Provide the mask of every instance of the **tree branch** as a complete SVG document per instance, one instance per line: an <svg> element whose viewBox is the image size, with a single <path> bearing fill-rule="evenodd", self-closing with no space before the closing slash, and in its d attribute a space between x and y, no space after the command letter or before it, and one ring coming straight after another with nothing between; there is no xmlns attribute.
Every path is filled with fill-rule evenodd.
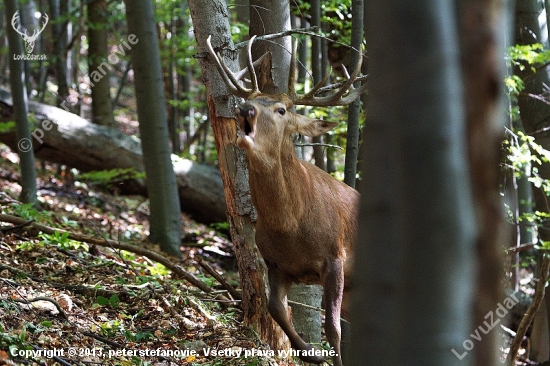
<svg viewBox="0 0 550 366"><path fill-rule="evenodd" d="M519 348L528 328L535 316L537 311L544 300L545 288L548 278L548 274L550 266L550 254L544 253L542 257L542 261L540 265L540 277L537 282L535 288L535 294L531 304L528 308L519 325L515 336L512 342L508 356L508 359L513 366L514 360L516 359Z"/></svg>

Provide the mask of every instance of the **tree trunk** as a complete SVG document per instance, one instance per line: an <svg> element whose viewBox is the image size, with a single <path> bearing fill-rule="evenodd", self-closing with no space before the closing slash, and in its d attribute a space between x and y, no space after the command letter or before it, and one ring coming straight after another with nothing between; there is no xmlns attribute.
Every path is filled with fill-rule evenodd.
<svg viewBox="0 0 550 366"><path fill-rule="evenodd" d="M155 23L153 5L150 0L126 0L126 11L128 26L128 40L133 46L130 53L135 75L135 86L140 135L142 142L144 167L147 177L148 194L150 201L150 241L159 243L163 251L180 257L181 233L181 225L177 185L171 158L164 91L158 41Z"/></svg>
<svg viewBox="0 0 550 366"><path fill-rule="evenodd" d="M13 94L14 105L13 109L15 117L16 127L16 144L17 148L13 151L18 151L22 178L20 200L25 203L37 204L36 173L34 161L34 154L28 120L28 107L27 92L25 82L25 73L23 60L17 60L15 56L25 55L22 44L21 37L11 26L6 27L9 47L9 61L10 83ZM11 23L12 18L17 10L17 0L4 0L6 23Z"/></svg>
<svg viewBox="0 0 550 366"><path fill-rule="evenodd" d="M235 97L228 94L225 86L213 62L205 56L200 58L203 79L206 83L208 103L212 127L214 132L218 157L224 185L231 236L234 244L243 292L242 306L245 325L251 327L258 335L260 339L270 345L272 349L282 349L282 332L267 312L267 301L265 283L265 266L255 245L253 221L256 215L250 200L248 181L248 175L243 152L235 144L237 129L233 108L237 101ZM206 42L207 37L212 35L213 48L224 47L220 50L230 68L237 70L237 55L232 51L233 45L229 28L227 4L222 0L213 0L207 3L199 0L188 1L193 21L199 55L207 55Z"/></svg>
<svg viewBox="0 0 550 366"><path fill-rule="evenodd" d="M357 164L359 149L359 122L361 106L361 99L359 98L348 106L348 120L346 146L344 178L344 182L350 186L355 187L357 171ZM362 51L363 30L363 21L364 9L363 0L353 0L351 9L352 13L352 35L351 46L357 50ZM352 50L350 52L350 69L353 69L362 55Z"/></svg>
<svg viewBox="0 0 550 366"><path fill-rule="evenodd" d="M286 92L290 65L292 45L290 37L283 37L267 42L258 41L253 44L252 51L253 60L257 59L269 50L272 56L271 63L272 69L265 72L266 77L259 80L261 91L270 94ZM250 13L250 36L255 35L259 36L267 34L276 33L290 29L290 6L288 0L281 1L261 0L250 0L250 6L255 10ZM277 17L272 15L277 13Z"/></svg>
<svg viewBox="0 0 550 366"><path fill-rule="evenodd" d="M311 41L312 42L311 49L311 69L313 77L313 84L315 85L321 81L323 77L322 58L322 51L321 38L317 37L313 37ZM321 27L321 5L320 0L311 0L311 26ZM326 167L324 153L324 147L317 145L313 147L313 154L316 166L317 166L321 169L326 171ZM316 144L321 144L323 141L322 136L317 136L312 138L312 142Z"/></svg>
<svg viewBox="0 0 550 366"><path fill-rule="evenodd" d="M108 42L107 7L106 0L94 0L88 4L88 11L89 23L88 28L89 47L88 51L89 71L90 84L92 97L92 122L95 123L112 127L115 123L113 113L112 102L110 92L110 77L112 65L108 59ZM128 22L130 27L130 19Z"/></svg>
<svg viewBox="0 0 550 366"><path fill-rule="evenodd" d="M56 20L56 22L52 22L52 38L54 47L55 59L55 72L58 89L57 96L56 105L60 107L69 95L69 91L67 79L67 68L65 52L66 45L66 35L63 30L63 26L66 22L60 22L61 14L61 6L59 0L50 0L49 2L50 6L51 18Z"/></svg>
<svg viewBox="0 0 550 366"><path fill-rule="evenodd" d="M352 303L352 342L350 360L352 365L469 365L472 357L460 360L451 350L463 355L463 343L470 335L472 294L475 265L474 249L475 231L467 165L465 125L456 20L453 1L430 0L414 1L393 0L381 2L367 2L366 37L369 56L369 104L364 135L363 166L368 169L361 186L361 200L358 239L355 255Z"/></svg>
<svg viewBox="0 0 550 366"><path fill-rule="evenodd" d="M501 244L506 242L509 235L504 228L503 204L500 193L501 161L501 145L504 138L504 118L503 79L505 67L502 55L505 51L504 38L501 29L506 29L503 14L503 6L499 0L461 0L459 8L462 65L465 89L464 93L468 143L468 155L475 212L477 220L478 234L476 246L478 268L475 295L473 328L480 325L486 320L486 315L494 310L496 305L504 299L504 293L501 284L503 259ZM475 364L481 366L499 364L499 334L495 330L485 335L475 348ZM480 38L480 34L487 35Z"/></svg>

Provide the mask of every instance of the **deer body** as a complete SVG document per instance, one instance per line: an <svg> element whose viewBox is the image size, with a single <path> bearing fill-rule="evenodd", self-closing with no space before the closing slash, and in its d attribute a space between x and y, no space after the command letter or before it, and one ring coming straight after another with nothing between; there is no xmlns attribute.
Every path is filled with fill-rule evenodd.
<svg viewBox="0 0 550 366"><path fill-rule="evenodd" d="M247 163L249 170L249 180L252 201L258 212L256 227L256 243L263 257L267 261L275 263L296 282L311 284L322 284L322 275L327 257L340 258L346 261L351 255L352 234L355 233L355 218L358 193L353 189L337 180L311 163L300 161L296 158L290 137L282 147L279 160L277 154L270 165L264 165L265 156L256 159L252 151L247 149ZM292 261L280 260L289 257Z"/></svg>
<svg viewBox="0 0 550 366"><path fill-rule="evenodd" d="M357 210L359 195L354 189L337 180L312 164L298 160L295 154L292 139L294 133L310 136L319 136L332 128L337 124L311 118L289 111L294 104L321 106L348 104L365 90L365 84L355 90L352 85L360 71L360 62L350 78L341 84L322 87L328 76L308 93L300 97L294 93L293 80L296 58L292 57L291 71L289 77L289 93L272 95L260 92L254 68L265 56L253 63L251 57L251 46L254 40L254 35L249 42L247 67L253 88L248 90L237 81L244 75L244 70L236 74L232 73L213 49L210 36L207 40L208 50L230 92L246 99L245 103L234 108L241 129L236 144L246 151L251 197L258 214L256 226L256 243L267 265L270 292L268 308L271 315L287 335L294 349L301 351L300 358L304 361L312 363L324 362L324 357L308 354L315 348L303 341L292 326L283 303L292 283L321 284L323 288L326 312L325 331L327 339L337 355L333 357L334 365L341 366L340 347L340 317L344 292L349 278L353 243L355 239ZM318 96L327 91L332 92L327 96Z"/></svg>
<svg viewBox="0 0 550 366"><path fill-rule="evenodd" d="M289 112L292 102L284 96L257 95L235 109L241 126L241 134L236 143L246 151L251 197L258 214L256 226L256 243L267 265L270 289L269 312L286 333L295 349L306 351L313 347L300 338L291 325L282 302L292 283L321 284L324 288L326 311L325 327L327 338L337 354L340 355L340 316L343 294L346 284L345 278L349 276L349 265L356 227L356 213L359 195L354 189L340 182L314 165L297 159L292 141L292 134L296 132L311 136L320 134L333 127L334 123L314 119ZM304 361L318 363L323 361L322 357L307 357L301 357ZM339 356L335 361L336 366L342 363Z"/></svg>

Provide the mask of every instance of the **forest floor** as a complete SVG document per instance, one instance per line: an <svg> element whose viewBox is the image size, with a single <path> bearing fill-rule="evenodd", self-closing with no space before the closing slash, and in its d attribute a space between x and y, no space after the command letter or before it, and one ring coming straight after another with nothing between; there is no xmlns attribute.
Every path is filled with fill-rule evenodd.
<svg viewBox="0 0 550 366"><path fill-rule="evenodd" d="M199 262L208 263L231 287L238 288L239 280L232 244L222 224L206 226L194 221L185 214L181 214L183 233L182 259L170 258L146 240L148 233L148 203L145 197L118 195L113 187L93 184L70 171L46 164L38 173L37 185L41 211L16 201L20 193L20 175L16 155L0 143L0 365L288 365L301 365L301 361L282 358L259 341L253 331L242 326L242 314L239 301L233 301L225 285L214 279ZM86 235L107 243L108 239L146 249L162 256L205 284L209 291L199 289L153 258L105 245L96 245L69 238L63 231ZM521 307L512 311L512 323L518 324L529 305L530 289L525 287L526 300L521 300ZM503 333L502 361L506 356L510 338ZM48 234L36 229L34 222L58 230ZM526 284L532 276L532 271L523 268L520 274ZM3 219L8 216L24 220L24 224L17 224ZM524 359L516 365L535 364ZM524 355L527 347L522 347L519 355Z"/></svg>
<svg viewBox="0 0 550 366"><path fill-rule="evenodd" d="M232 286L237 287L239 282L231 243L224 233L197 223L182 213L184 236L183 259L169 259L205 283L212 291L206 293L180 278L160 263L132 252L72 240L60 232L46 234L28 225L15 225L0 221L0 365L256 365L289 365L296 364L272 356L251 331L242 326L242 317L238 302L220 300L220 296L231 299L225 287L203 271L197 259L207 262ZM15 201L20 192L18 168L15 155L0 144L0 212L51 227L102 239L106 238L158 251L143 239L148 235L147 199L137 196L131 197L112 194L108 190L79 181L65 172L58 173L56 167L48 166L37 174L41 211Z"/></svg>

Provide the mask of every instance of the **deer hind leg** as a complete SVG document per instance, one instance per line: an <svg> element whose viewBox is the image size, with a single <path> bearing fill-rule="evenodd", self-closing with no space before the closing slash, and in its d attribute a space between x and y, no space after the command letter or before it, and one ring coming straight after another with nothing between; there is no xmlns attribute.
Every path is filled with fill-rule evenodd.
<svg viewBox="0 0 550 366"><path fill-rule="evenodd" d="M328 342L334 350L336 354L333 358L334 366L342 366L340 342L341 340L341 335L340 318L344 284L344 273L342 260L337 259L328 263L324 281L324 292L326 312L325 323L325 331Z"/></svg>
<svg viewBox="0 0 550 366"><path fill-rule="evenodd" d="M274 265L268 265L268 275L270 291L268 309L271 315L288 337L293 348L300 351L308 351L314 349L314 347L302 340L302 338L298 335L290 321L283 303L283 301L289 290L292 282L289 278ZM300 359L303 361L316 364L324 362L324 357L318 356L314 356L300 355Z"/></svg>

